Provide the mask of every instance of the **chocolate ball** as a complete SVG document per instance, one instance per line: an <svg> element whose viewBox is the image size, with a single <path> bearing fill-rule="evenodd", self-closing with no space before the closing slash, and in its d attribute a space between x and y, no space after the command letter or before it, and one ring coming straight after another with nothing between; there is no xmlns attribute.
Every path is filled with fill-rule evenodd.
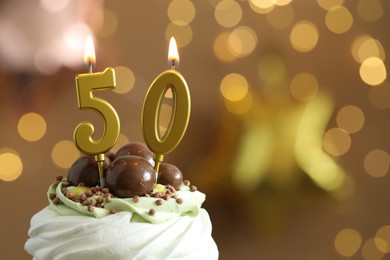
<svg viewBox="0 0 390 260"><path fill-rule="evenodd" d="M183 181L183 176L180 170L174 165L167 163L161 163L160 165L158 177L158 182L159 184L168 185L168 184L172 186L176 189L179 189Z"/></svg>
<svg viewBox="0 0 390 260"><path fill-rule="evenodd" d="M139 156L131 155L124 155L117 158L107 170L106 177L106 185L115 196L122 198L128 198L132 197L136 195L140 196L144 195L149 192L151 192L156 181L156 175L154 170L150 163L143 158Z"/></svg>
<svg viewBox="0 0 390 260"><path fill-rule="evenodd" d="M71 186L76 186L80 183L84 183L85 186L93 187L94 186L99 185L100 182L98 165L94 157L95 156L91 156L85 155L76 160L72 165L68 172L68 176L67 180ZM107 156L104 163L104 173L112 162Z"/></svg>
<svg viewBox="0 0 390 260"><path fill-rule="evenodd" d="M117 152L115 156L115 158L119 158L120 156L127 155L134 155L142 157L148 161L151 161L149 160L153 159L153 154L149 149L146 144L139 142L131 142L121 147Z"/></svg>

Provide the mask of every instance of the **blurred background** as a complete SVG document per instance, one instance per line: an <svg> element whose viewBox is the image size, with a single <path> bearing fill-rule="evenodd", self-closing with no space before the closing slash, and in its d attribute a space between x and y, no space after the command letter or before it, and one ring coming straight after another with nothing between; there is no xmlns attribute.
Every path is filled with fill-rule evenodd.
<svg viewBox="0 0 390 260"><path fill-rule="evenodd" d="M66 176L67 170L80 155L72 140L73 131L81 121L90 121L95 125L98 136L102 128L101 118L93 111L80 111L77 107L75 75L88 71L83 61L85 39L90 33L94 37L97 60L94 72L102 71L109 66L116 70L117 88L113 91L101 91L97 94L113 105L121 119L121 133L114 150L130 141L143 141L141 125L141 110L146 92L151 83L160 73L169 68L167 61L168 41L171 36L175 37L179 48L180 62L178 69L184 76L190 88L192 104L191 119L185 136L180 145L164 159L178 166L189 180L208 196L204 206L210 214L213 224L213 236L220 250L220 259L370 259L389 259L390 246L389 131L390 85L387 78L390 10L390 2L383 0L208 0L200 1L180 0L140 1L2 0L0 7L0 201L0 254L2 259L32 259L23 249L31 217L47 205L46 190L58 174ZM161 116L162 123L169 121L170 107L163 104Z"/></svg>

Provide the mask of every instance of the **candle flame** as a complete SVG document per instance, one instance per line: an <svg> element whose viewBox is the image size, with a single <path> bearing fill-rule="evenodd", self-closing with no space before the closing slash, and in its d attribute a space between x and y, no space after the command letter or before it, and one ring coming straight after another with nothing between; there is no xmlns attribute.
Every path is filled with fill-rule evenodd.
<svg viewBox="0 0 390 260"><path fill-rule="evenodd" d="M93 40L91 36L88 36L86 40L85 47L84 58L84 62L87 64L91 64L96 62L96 60L94 44Z"/></svg>
<svg viewBox="0 0 390 260"><path fill-rule="evenodd" d="M179 58L177 46L176 42L174 38L175 37L171 37L169 45L168 58L168 62L173 68L177 67L177 66L179 62Z"/></svg>

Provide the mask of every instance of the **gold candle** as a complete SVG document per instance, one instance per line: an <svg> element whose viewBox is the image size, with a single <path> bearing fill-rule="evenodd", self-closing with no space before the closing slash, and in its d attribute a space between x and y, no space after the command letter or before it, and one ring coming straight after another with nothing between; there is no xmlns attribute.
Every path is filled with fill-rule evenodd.
<svg viewBox="0 0 390 260"><path fill-rule="evenodd" d="M145 97L142 113L142 121L143 135L146 143L150 150L155 153L155 169L157 175L158 173L160 163L164 160L164 155L175 149L182 139L184 135L188 125L190 114L190 93L186 82L183 76L175 70L179 60L175 39L172 37L170 41L168 59L172 66L171 70L164 71L152 83ZM169 124L164 136L160 136L159 127L159 116L162 100L165 94L168 89L171 89L173 96L173 103L171 124Z"/></svg>
<svg viewBox="0 0 390 260"><path fill-rule="evenodd" d="M100 181L100 185L104 187L103 165L105 158L105 153L112 148L115 144L119 135L120 127L119 118L114 108L105 100L98 97L94 96L93 91L114 89L116 85L115 78L115 72L113 68L107 68L102 72L92 73L92 64L95 63L95 56L92 38L89 37L86 42L86 47L84 59L89 68L89 73L85 74L76 75L76 88L78 104L79 109L89 109L98 112L102 117L104 122L103 127L103 135L97 140L91 139L94 132L94 126L89 122L83 122L78 125L74 132L74 142L77 148L83 153L89 155L94 155L98 164Z"/></svg>

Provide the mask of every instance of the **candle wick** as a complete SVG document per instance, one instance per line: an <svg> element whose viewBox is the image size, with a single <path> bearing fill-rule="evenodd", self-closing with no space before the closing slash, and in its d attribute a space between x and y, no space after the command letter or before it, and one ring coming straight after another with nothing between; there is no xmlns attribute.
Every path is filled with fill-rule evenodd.
<svg viewBox="0 0 390 260"><path fill-rule="evenodd" d="M93 68L92 63L92 62L90 59L88 62L88 73L92 73Z"/></svg>
<svg viewBox="0 0 390 260"><path fill-rule="evenodd" d="M171 62L171 70L175 70L176 68L176 59L172 59Z"/></svg>

